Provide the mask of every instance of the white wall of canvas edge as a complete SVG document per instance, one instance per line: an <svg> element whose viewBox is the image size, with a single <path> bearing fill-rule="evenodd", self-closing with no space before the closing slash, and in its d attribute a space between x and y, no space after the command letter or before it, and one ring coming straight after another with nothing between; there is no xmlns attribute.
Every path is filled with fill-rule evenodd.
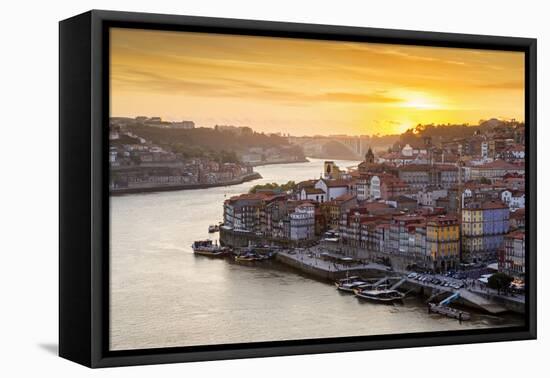
<svg viewBox="0 0 550 378"><path fill-rule="evenodd" d="M317 376L396 376L409 377L443 374L447 377L488 376L539 376L548 362L549 328L545 320L549 304L543 297L548 291L549 279L544 273L550 259L546 255L550 242L545 237L550 206L545 190L550 184L545 168L550 162L546 147L550 141L548 106L550 33L547 4L542 1L477 1L465 0L458 2L432 1L314 1L282 0L267 2L238 0L226 1L203 0L171 1L126 1L85 0L76 2L48 2L30 1L4 2L0 38L2 48L0 93L2 97L2 139L0 145L2 184L0 188L2 240L0 270L2 301L0 316L0 374L6 377L33 376L82 377L88 376L131 377L161 376L244 377ZM56 357L57 331L57 248L58 143L57 124L58 21L93 8L237 18L482 34L538 37L539 245L539 340L533 341L315 355L95 370L90 370Z"/></svg>

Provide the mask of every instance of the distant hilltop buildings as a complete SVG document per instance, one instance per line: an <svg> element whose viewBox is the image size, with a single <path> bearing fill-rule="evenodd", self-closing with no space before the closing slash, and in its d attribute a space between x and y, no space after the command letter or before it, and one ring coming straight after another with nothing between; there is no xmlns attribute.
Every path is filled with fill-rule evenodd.
<svg viewBox="0 0 550 378"><path fill-rule="evenodd" d="M143 125L147 126L163 128L184 129L194 129L196 124L192 121L185 120L172 122L168 121L163 121L161 117L154 117L138 116L134 118L124 117L111 117L110 124L115 126L136 125Z"/></svg>

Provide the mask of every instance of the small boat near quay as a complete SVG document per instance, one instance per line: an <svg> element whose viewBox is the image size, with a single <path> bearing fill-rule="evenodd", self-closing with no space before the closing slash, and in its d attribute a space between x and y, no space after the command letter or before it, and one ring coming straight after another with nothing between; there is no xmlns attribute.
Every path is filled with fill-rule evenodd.
<svg viewBox="0 0 550 378"><path fill-rule="evenodd" d="M465 311L463 311L450 307L450 303L460 298L460 293L461 292L457 291L438 303L428 303L428 312L440 314L448 317L458 319L459 321L466 320L470 320L471 314Z"/></svg>
<svg viewBox="0 0 550 378"><path fill-rule="evenodd" d="M220 246L216 243L214 243L210 240L201 240L193 242L192 247L194 254L199 255L211 257L222 257L228 255L230 251L229 248L224 247Z"/></svg>
<svg viewBox="0 0 550 378"><path fill-rule="evenodd" d="M252 253L244 253L246 254L236 255L235 257L235 261L238 262L253 262L265 260L267 258L258 254Z"/></svg>
<svg viewBox="0 0 550 378"><path fill-rule="evenodd" d="M348 292L352 292L357 288L364 285L365 285L369 284L358 277L354 277L353 279L346 279L335 282L337 289L343 291Z"/></svg>
<svg viewBox="0 0 550 378"><path fill-rule="evenodd" d="M401 301L405 298L405 294L400 292L397 290L386 289L380 290L368 290L354 289L355 295L359 298L375 302L384 303L392 303Z"/></svg>
<svg viewBox="0 0 550 378"><path fill-rule="evenodd" d="M443 315L448 317L458 319L459 321L466 320L471 320L471 315L469 312L463 311L447 306L433 303L429 303L428 308L428 313L435 313Z"/></svg>

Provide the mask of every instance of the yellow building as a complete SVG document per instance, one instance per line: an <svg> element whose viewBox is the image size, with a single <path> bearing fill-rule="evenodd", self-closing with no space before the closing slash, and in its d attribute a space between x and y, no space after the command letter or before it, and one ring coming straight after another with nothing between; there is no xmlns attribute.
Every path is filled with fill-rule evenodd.
<svg viewBox="0 0 550 378"><path fill-rule="evenodd" d="M427 257L435 271L444 271L456 268L460 260L460 225L458 219L453 216L446 215L429 218L426 225L426 241Z"/></svg>

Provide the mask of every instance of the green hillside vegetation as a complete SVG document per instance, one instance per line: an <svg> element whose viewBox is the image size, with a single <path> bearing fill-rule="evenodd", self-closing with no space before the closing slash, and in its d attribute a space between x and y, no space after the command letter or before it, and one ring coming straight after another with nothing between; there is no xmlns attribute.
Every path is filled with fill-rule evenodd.
<svg viewBox="0 0 550 378"><path fill-rule="evenodd" d="M260 147L264 148L275 147L287 147L289 152L296 154L301 154L301 149L296 147L290 146L286 138L275 135L267 135L263 133L258 133L249 129L240 134L229 131L225 131L208 128L182 129L175 129L161 128L139 125L128 125L128 130L158 145L180 154L184 157L206 157L223 162L238 162L238 152L243 152L250 147Z"/></svg>
<svg viewBox="0 0 550 378"><path fill-rule="evenodd" d="M424 125L420 124L413 128L409 129L400 136L398 143L402 145L409 144L414 147L424 146L424 137L430 137L433 143L438 143L444 141L448 141L467 138L471 137L477 134L483 134L497 130L507 130L511 131L516 125L523 125L522 123L492 120L493 122L481 120L478 125L460 124L430 124Z"/></svg>
<svg viewBox="0 0 550 378"><path fill-rule="evenodd" d="M252 193L256 193L260 191L267 191L267 190L276 192L280 193L285 192L292 190L296 187L296 183L293 181L288 181L287 183L279 185L280 184L275 183L259 184L252 187L249 192Z"/></svg>

